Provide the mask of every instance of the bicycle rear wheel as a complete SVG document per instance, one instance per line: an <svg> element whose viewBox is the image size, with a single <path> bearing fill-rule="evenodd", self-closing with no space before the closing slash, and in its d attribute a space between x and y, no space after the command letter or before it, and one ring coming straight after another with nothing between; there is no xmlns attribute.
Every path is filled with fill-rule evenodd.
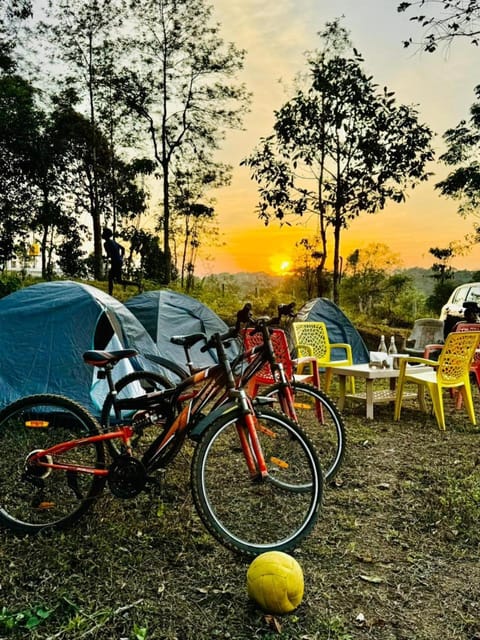
<svg viewBox="0 0 480 640"><path fill-rule="evenodd" d="M346 433L342 417L333 400L324 392L311 385L304 383L292 383L294 395L294 408L299 425L308 436L319 456L325 476L326 483L332 481L341 466L345 454L346 438ZM282 393L282 386L278 384L263 390L259 395L276 398Z"/></svg>
<svg viewBox="0 0 480 640"><path fill-rule="evenodd" d="M14 402L0 412L0 523L19 533L34 533L51 528L63 529L76 520L88 509L103 490L106 478L86 473L61 470L29 465L28 460L32 453L44 450L56 444L98 433L97 423L91 415L80 405L62 396L44 394L26 397ZM45 456L46 461L93 468L105 468L103 444L99 443L89 443L52 456Z"/></svg>
<svg viewBox="0 0 480 640"><path fill-rule="evenodd" d="M257 433L268 469L268 476L264 479L250 477L240 442L237 427L243 429L241 412L227 412L212 423L204 433L194 452L191 471L191 482L194 501L198 512L207 529L226 547L252 556L270 550L288 551L296 547L309 534L318 518L323 492L323 477L318 458L312 445L297 425L284 416L269 409L262 410L258 414Z"/></svg>

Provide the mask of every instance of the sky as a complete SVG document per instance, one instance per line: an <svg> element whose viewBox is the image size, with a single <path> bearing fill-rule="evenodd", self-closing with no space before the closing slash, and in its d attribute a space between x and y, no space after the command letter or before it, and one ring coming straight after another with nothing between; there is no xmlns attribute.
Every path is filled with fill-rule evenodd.
<svg viewBox="0 0 480 640"><path fill-rule="evenodd" d="M448 49L439 49L434 55L403 46L402 41L415 33L415 25L409 21L409 14L396 12L397 0L241 0L212 0L215 18L221 25L222 37L247 51L245 68L239 77L253 94L251 110L244 122L244 131L228 132L220 158L234 166L232 184L215 193L222 247L206 247L198 262L198 274L226 272L262 271L280 274L296 255L295 243L301 238L314 235L315 222L299 219L293 227L283 227L275 220L266 227L258 218L255 208L258 202L257 184L251 180L249 168L239 166L240 162L251 153L261 137L271 134L275 110L288 100L295 75L306 69L305 52L320 47L318 35L327 21L343 16L343 25L349 30L353 44L364 57L366 69L380 87L386 86L396 94L397 103L416 106L420 119L436 133L433 143L438 155L443 151L442 133L469 115L469 109L474 100L474 87L480 83L480 50L466 42L456 42ZM447 175L447 168L436 162L428 168L435 174L427 183L408 191L406 203L389 205L379 214L363 214L342 233L341 255L346 258L357 248L361 249L372 243L383 243L400 256L404 267L430 267L434 261L428 250L432 247L445 247L452 241L460 241L472 229L472 220L465 221L458 215L456 201L439 196L433 185ZM480 269L480 246L453 261L454 268Z"/></svg>

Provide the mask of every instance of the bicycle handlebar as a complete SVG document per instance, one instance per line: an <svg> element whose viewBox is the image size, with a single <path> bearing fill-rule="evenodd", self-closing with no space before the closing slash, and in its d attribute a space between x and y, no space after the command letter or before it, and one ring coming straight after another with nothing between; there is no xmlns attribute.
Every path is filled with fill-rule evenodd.
<svg viewBox="0 0 480 640"><path fill-rule="evenodd" d="M288 304L278 306L278 317L271 318L267 315L255 319L253 316L251 303L246 303L242 309L237 312L237 320L235 326L229 328L225 334L215 333L208 338L206 334L202 333L180 336L172 336L169 341L177 345L182 346L187 350L202 339L206 343L199 349L203 353L212 348L217 348L219 343L225 343L238 336L242 324L249 326L254 328L254 333L261 331L264 327L268 327L279 324L282 316L293 318L297 315L294 313L295 301Z"/></svg>
<svg viewBox="0 0 480 640"><path fill-rule="evenodd" d="M248 328L249 325L255 327L258 331L262 325L266 326L279 325L282 317L285 316L292 319L296 317L295 309L296 303L291 301L291 303L278 306L278 316L272 318L265 316L258 318L254 318L252 311L252 307L251 303L246 303L242 309L237 314L236 328L239 329L241 324L245 324Z"/></svg>

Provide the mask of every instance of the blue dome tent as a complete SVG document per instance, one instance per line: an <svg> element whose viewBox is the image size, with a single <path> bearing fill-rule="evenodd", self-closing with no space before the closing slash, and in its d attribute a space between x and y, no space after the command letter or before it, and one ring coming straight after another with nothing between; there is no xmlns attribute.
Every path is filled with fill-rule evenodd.
<svg viewBox="0 0 480 640"><path fill-rule="evenodd" d="M347 343L351 345L353 362L356 364L368 363L370 359L368 349L359 333L348 318L335 303L326 298L319 297L311 300L304 304L297 313L296 320L301 321L320 321L325 323L330 341L333 343ZM336 349L332 349L332 360L342 359L345 356L343 350Z"/></svg>
<svg viewBox="0 0 480 640"><path fill-rule="evenodd" d="M84 351L92 349L114 349L133 348L141 354L132 359L122 360L114 369L115 380L135 369L156 370L161 373L166 373L142 356L146 353L158 354L157 347L142 325L122 303L95 287L70 281L56 281L27 287L0 299L0 407L26 395L41 393L55 393L64 395L78 402L97 415L107 390L105 381L97 379L96 370L84 363L82 357Z"/></svg>
<svg viewBox="0 0 480 640"><path fill-rule="evenodd" d="M183 347L170 343L170 338L176 335L184 335L196 333L205 333L209 338L214 332L225 333L228 329L228 325L203 303L185 294L166 289L145 292L133 297L124 304L142 324L156 344L161 356L185 368L186 364L186 359ZM217 361L213 351L204 353L200 351L203 343L199 342L190 350L193 363L197 366L209 366ZM227 349L229 356L234 357L238 351L233 341Z"/></svg>

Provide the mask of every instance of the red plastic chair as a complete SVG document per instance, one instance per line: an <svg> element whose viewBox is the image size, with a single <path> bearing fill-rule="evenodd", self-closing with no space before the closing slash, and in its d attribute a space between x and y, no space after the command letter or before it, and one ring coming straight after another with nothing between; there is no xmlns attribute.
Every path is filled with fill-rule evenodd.
<svg viewBox="0 0 480 640"><path fill-rule="evenodd" d="M310 383L320 389L320 380L315 358L308 357L293 359L291 357L287 339L285 333L282 329L273 329L271 332L271 338L276 358L278 362L282 363L287 377L292 380ZM254 396L261 385L273 385L276 381L269 365L267 362L260 371L254 377L249 386L249 392ZM250 349L255 346L263 343L263 338L260 332L250 329L245 329L242 333L245 349ZM295 373L297 367L299 363L303 364L308 362L313 362L312 374L300 375Z"/></svg>
<svg viewBox="0 0 480 640"><path fill-rule="evenodd" d="M480 352L477 350L474 355L470 368L470 372L474 374L478 389L480 390ZM457 332L480 331L480 323L465 323L459 322L455 327L455 331ZM457 402L457 406L461 406L462 402L462 397L460 393Z"/></svg>

